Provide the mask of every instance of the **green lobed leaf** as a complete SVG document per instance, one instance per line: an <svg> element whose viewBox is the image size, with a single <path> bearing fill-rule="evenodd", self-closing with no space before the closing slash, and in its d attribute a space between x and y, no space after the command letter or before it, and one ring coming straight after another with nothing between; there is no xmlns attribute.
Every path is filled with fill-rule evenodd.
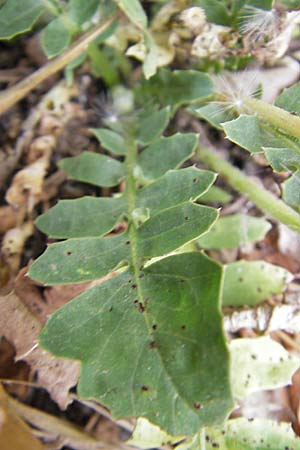
<svg viewBox="0 0 300 450"><path fill-rule="evenodd" d="M167 107L157 110L147 111L139 116L139 120L138 141L143 145L147 145L159 138L162 133L165 129L168 124L170 116L170 109L167 105Z"/></svg>
<svg viewBox="0 0 300 450"><path fill-rule="evenodd" d="M296 114L300 117L300 84L296 82L292 87L284 89L284 90L281 95L278 96L276 100L275 105L292 113Z"/></svg>
<svg viewBox="0 0 300 450"><path fill-rule="evenodd" d="M90 20L97 10L99 6L99 0L69 0L69 8L68 15L75 23L79 25L83 25L86 21Z"/></svg>
<svg viewBox="0 0 300 450"><path fill-rule="evenodd" d="M79 199L71 200L62 200L56 205L44 214L38 217L35 225L43 232L54 238L71 238L101 236L112 230L117 222L122 218L126 209L126 203L124 198L98 198L85 196Z"/></svg>
<svg viewBox="0 0 300 450"><path fill-rule="evenodd" d="M126 149L126 145L124 140L122 136L121 136L116 132L109 129L101 128L97 128L99 129L92 128L91 130L95 136L100 142L103 147L107 150L114 154L119 155L125 155L127 150Z"/></svg>
<svg viewBox="0 0 300 450"><path fill-rule="evenodd" d="M145 28L147 27L147 23L148 21L144 9L143 9L139 0L116 0L114 1L118 4L119 8L123 10L124 12L133 23L140 28L146 29Z"/></svg>
<svg viewBox="0 0 300 450"><path fill-rule="evenodd" d="M168 253L191 241L208 230L218 217L217 211L215 209L187 202L175 207L170 208L166 211L163 211L154 216L142 225L138 231L138 243L139 247L138 254L142 257L150 258Z"/></svg>
<svg viewBox="0 0 300 450"><path fill-rule="evenodd" d="M83 363L78 388L80 397L96 399L110 408L115 418L144 416L172 434L193 434L202 426L217 424L224 420L232 406L228 376L228 362L227 351L222 329L222 319L219 309L218 298L221 281L221 268L203 255L198 253L188 253L168 257L144 269L138 277L125 273L91 289L78 297L52 315L41 335L40 342L44 347L58 356L77 359Z"/></svg>
<svg viewBox="0 0 300 450"><path fill-rule="evenodd" d="M226 264L224 268L224 280L223 297L222 302L224 306L233 305L231 306L251 305L253 306L260 302L269 298L274 295L282 293L286 287L286 285L292 278L291 273L281 267L262 261L247 261L242 260L232 263Z"/></svg>
<svg viewBox="0 0 300 450"><path fill-rule="evenodd" d="M58 17L51 21L42 32L42 47L48 58L54 57L61 53L71 42L72 34L69 28L66 27L66 24L62 17Z"/></svg>
<svg viewBox="0 0 300 450"><path fill-rule="evenodd" d="M125 174L123 164L111 158L101 154L86 151L78 156L64 159L60 161L59 166L62 169L73 179L98 186L104 186L108 187L117 185L124 176Z"/></svg>
<svg viewBox="0 0 300 450"><path fill-rule="evenodd" d="M50 245L41 257L31 265L30 277L47 284L63 284L84 282L102 277L120 265L124 265L130 258L130 236L126 232L111 238L95 237L72 239L63 242ZM168 253L180 247L186 243L196 238L208 229L217 218L217 211L211 208L194 204L190 202L185 202L177 206L163 210L146 221L136 232L137 245L136 254L143 260Z"/></svg>
<svg viewBox="0 0 300 450"><path fill-rule="evenodd" d="M281 172L285 172L290 170L295 171L300 168L300 152L295 149L285 148L269 148L265 147L264 150L266 158L272 167L274 171Z"/></svg>
<svg viewBox="0 0 300 450"><path fill-rule="evenodd" d="M233 142L252 153L258 153L263 151L263 147L281 147L286 144L287 138L281 136L265 124L262 124L257 116L241 115L239 118L222 124L227 137Z"/></svg>
<svg viewBox="0 0 300 450"><path fill-rule="evenodd" d="M46 9L43 0L23 0L20 8L20 0L6 0L5 4L1 7L0 12L0 39L10 39L17 35L30 30L34 24L40 16Z"/></svg>
<svg viewBox="0 0 300 450"><path fill-rule="evenodd" d="M147 95L153 103L155 102L163 106L169 106L175 108L183 104L185 104L208 98L209 96L213 94L213 84L209 76L205 73L193 70L179 70L171 71L167 69L160 69L157 74L145 83L138 89L137 94L142 93L142 102Z"/></svg>
<svg viewBox="0 0 300 450"><path fill-rule="evenodd" d="M191 105L187 110L187 111L199 118L205 120L213 126L221 130L223 129L222 124L232 120L232 116L229 111L224 111L224 107L216 102L212 102L200 107Z"/></svg>
<svg viewBox="0 0 300 450"><path fill-rule="evenodd" d="M185 160L189 159L196 149L198 141L198 137L193 133L177 133L169 137L161 137L143 151L138 159L138 164L142 170L144 177L149 180L157 178L162 175L170 169L179 167Z"/></svg>
<svg viewBox="0 0 300 450"><path fill-rule="evenodd" d="M115 416L144 416L170 432L193 434L202 426L218 423L226 418L232 406L229 380L228 357L222 326L219 304L222 268L200 253L181 253L166 257L169 252L176 251L211 227L218 215L217 210L193 203L213 182L215 174L191 167L180 171L172 171L139 190L136 163L138 152L134 142L127 142L128 152L123 168L127 184L123 196L108 200L119 202L120 211L123 204L128 224L125 232L108 237L91 237L73 238L49 246L48 250L30 267L30 276L45 283L54 284L80 282L97 279L120 268L118 276L86 292L53 315L41 336L42 345L54 353L82 361L81 378L78 387L79 395L88 398L96 398L110 408ZM71 213L69 230L73 233L79 232L80 219L74 222ZM103 231L113 223L102 219L99 212L99 227ZM166 152L168 165L179 165L178 156L172 160ZM192 145L197 136L185 135ZM153 257L160 257L159 262L148 261ZM223 383L215 388L221 374ZM56 214L50 213L53 225ZM92 230L97 225L91 220ZM205 332L205 326L209 327L210 333ZM56 230L60 229L62 223L58 223ZM68 328L62 323L68 321ZM151 146L142 153L149 152ZM56 211L62 208L58 205Z"/></svg>
<svg viewBox="0 0 300 450"><path fill-rule="evenodd" d="M126 264L130 256L128 245L128 237L124 234L109 238L97 237L93 237L77 239L71 239L61 242L49 245L46 251L32 265L30 269L30 276L36 280L40 280L44 283L50 285L77 283L88 281L100 278L117 268Z"/></svg>
<svg viewBox="0 0 300 450"><path fill-rule="evenodd" d="M221 25L231 26L231 17L229 11L226 7L225 2L221 2L218 0L195 0L195 5L202 7L205 11L206 16L208 21Z"/></svg>
<svg viewBox="0 0 300 450"><path fill-rule="evenodd" d="M213 203L217 203L224 204L229 203L232 199L232 195L223 189L218 187L219 186L211 186L211 188L201 196L201 203L209 203L207 204Z"/></svg>
<svg viewBox="0 0 300 450"><path fill-rule="evenodd" d="M299 358L292 356L286 351L282 345L276 342L267 336L256 338L245 338L232 340L229 345L231 357L231 383L234 396L240 399L245 397L251 393L261 390L273 389L291 384L291 378L293 374L299 367Z"/></svg>
<svg viewBox="0 0 300 450"><path fill-rule="evenodd" d="M36 224L39 229L53 238L70 238L100 236L112 230L115 225L125 214L127 210L126 200L123 196L114 198L103 198L85 197L80 199L70 200L63 200L37 219ZM216 178L215 174L209 171L197 169L193 166L185 169L168 171L164 176L152 183L137 191L136 203L136 207L141 209L146 207L149 211L152 216L163 210L191 200L195 201L199 197L208 190Z"/></svg>
<svg viewBox="0 0 300 450"><path fill-rule="evenodd" d="M249 243L263 239L265 235L271 228L271 224L263 218L252 217L244 214L234 214L229 216L221 217L218 220L214 225L209 232L197 240L197 243L202 247L207 249L236 248Z"/></svg>

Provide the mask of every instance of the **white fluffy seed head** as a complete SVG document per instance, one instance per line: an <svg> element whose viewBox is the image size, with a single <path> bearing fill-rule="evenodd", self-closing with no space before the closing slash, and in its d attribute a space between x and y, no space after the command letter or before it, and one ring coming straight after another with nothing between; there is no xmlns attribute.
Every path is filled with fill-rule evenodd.
<svg viewBox="0 0 300 450"><path fill-rule="evenodd" d="M248 37L254 43L263 42L267 39L273 39L278 31L278 23L280 19L278 14L276 10L265 10L250 6L245 7L243 16L242 16L240 29L242 34Z"/></svg>
<svg viewBox="0 0 300 450"><path fill-rule="evenodd" d="M234 72L225 72L221 75L215 76L214 81L216 96L219 99L215 102L220 108L219 112L236 112L240 114L249 112L245 102L246 99L257 96L260 90L260 85L258 79L258 70L244 70L246 71Z"/></svg>

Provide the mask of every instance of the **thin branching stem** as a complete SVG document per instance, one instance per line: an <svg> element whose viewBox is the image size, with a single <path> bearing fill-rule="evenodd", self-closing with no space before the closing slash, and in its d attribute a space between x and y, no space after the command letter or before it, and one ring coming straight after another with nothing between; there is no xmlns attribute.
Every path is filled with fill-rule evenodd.
<svg viewBox="0 0 300 450"><path fill-rule="evenodd" d="M238 169L234 167L220 156L217 151L199 146L197 151L197 155L201 161L205 163L209 168L219 173L233 189L245 195L260 209L275 220L286 225L296 231L300 231L300 215L281 200L267 190L261 185L257 184L252 178L246 175Z"/></svg>
<svg viewBox="0 0 300 450"><path fill-rule="evenodd" d="M0 115L4 113L16 103L22 99L43 81L63 68L73 60L83 53L91 42L108 28L116 18L116 16L114 16L104 22L99 24L90 31L86 33L69 48L56 58L49 62L29 76L12 87L0 93Z"/></svg>

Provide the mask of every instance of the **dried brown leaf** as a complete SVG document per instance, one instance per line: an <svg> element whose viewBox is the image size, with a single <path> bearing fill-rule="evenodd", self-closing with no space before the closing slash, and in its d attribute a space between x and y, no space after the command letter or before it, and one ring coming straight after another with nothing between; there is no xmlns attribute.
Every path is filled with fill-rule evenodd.
<svg viewBox="0 0 300 450"><path fill-rule="evenodd" d="M34 229L32 221L24 222L20 227L13 228L6 232L3 239L2 244L1 252L4 260L8 266L11 274L15 274L18 271L24 247L26 241L32 234Z"/></svg>
<svg viewBox="0 0 300 450"><path fill-rule="evenodd" d="M14 411L14 409L10 407L8 397L1 385L0 386L0 446L1 450L42 450L44 447L39 440L34 437L29 428Z"/></svg>
<svg viewBox="0 0 300 450"><path fill-rule="evenodd" d="M16 359L25 361L31 366L31 371L37 374L37 383L48 390L51 396L59 405L64 410L72 400L69 397L69 389L75 385L78 379L79 367L79 363L63 359L57 359L51 356L49 353L38 347L37 342L42 326L39 321L22 302L14 291L5 296L0 296L0 334L13 344L16 350Z"/></svg>
<svg viewBox="0 0 300 450"><path fill-rule="evenodd" d="M50 153L50 151L53 147L55 143L55 138L48 136L44 136L48 141L48 149L43 156L17 173L14 177L11 185L6 193L6 201L11 205L17 208L26 208L26 210L30 212L37 200L41 197L44 179L48 168Z"/></svg>
<svg viewBox="0 0 300 450"><path fill-rule="evenodd" d="M1 206L0 209L0 234L4 233L8 230L15 227L17 223L17 213L15 209L11 206Z"/></svg>

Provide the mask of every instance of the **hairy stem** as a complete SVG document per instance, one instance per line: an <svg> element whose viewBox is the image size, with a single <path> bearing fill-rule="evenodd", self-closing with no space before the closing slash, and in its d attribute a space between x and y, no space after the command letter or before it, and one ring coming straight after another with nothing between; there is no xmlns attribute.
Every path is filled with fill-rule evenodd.
<svg viewBox="0 0 300 450"><path fill-rule="evenodd" d="M250 97L244 100L246 108L257 114L261 119L282 130L288 134L299 139L300 135L300 117L293 115L286 111L278 107L269 104L261 100Z"/></svg>
<svg viewBox="0 0 300 450"><path fill-rule="evenodd" d="M252 179L223 159L216 151L199 146L197 152L197 156L211 169L219 173L228 183L232 188L245 195L259 208L274 219L288 226L295 231L300 231L300 215L294 210L262 186L258 184Z"/></svg>
<svg viewBox="0 0 300 450"><path fill-rule="evenodd" d="M116 17L114 15L113 17L98 25L84 35L79 39L68 49L56 58L49 62L29 76L12 87L0 93L0 115L5 112L16 103L23 98L40 83L63 68L74 59L78 57L81 53L85 51L90 43L110 26Z"/></svg>

